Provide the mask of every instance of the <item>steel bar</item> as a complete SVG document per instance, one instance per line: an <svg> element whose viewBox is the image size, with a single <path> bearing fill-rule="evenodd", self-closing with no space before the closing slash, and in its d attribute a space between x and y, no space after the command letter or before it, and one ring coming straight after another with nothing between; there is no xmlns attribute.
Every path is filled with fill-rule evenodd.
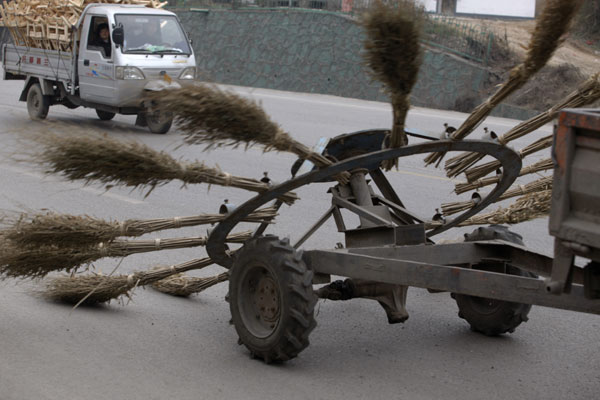
<svg viewBox="0 0 600 400"><path fill-rule="evenodd" d="M600 314L600 299L585 299L582 285L573 285L569 294L554 295L546 291L544 280L459 267L444 266L420 262L382 258L349 253L345 250L328 251L323 249L304 252L304 258L308 266L316 272L387 283L411 286L501 300L563 309L596 314Z"/></svg>

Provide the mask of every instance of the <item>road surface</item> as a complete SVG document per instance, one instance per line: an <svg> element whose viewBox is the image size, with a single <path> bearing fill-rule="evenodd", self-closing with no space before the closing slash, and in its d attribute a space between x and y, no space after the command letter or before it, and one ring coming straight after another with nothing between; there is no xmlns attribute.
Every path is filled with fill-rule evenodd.
<svg viewBox="0 0 600 400"><path fill-rule="evenodd" d="M49 303L31 294L42 282L0 281L0 400L84 399L410 399L594 399L600 391L600 316L533 307L529 322L519 327L514 334L491 338L471 332L465 322L457 317L457 306L447 293L432 294L420 289L410 288L408 302L409 320L403 325L388 325L383 310L369 299L345 302L319 301L317 308L317 327L311 335L311 345L297 358L283 365L266 365L248 357L248 351L238 344L224 297L228 289L225 283L190 299L172 298L149 289L137 289L132 299L106 306L77 308ZM239 204L250 196L244 191L217 187L191 186L184 188L177 181L155 189L147 198L144 191L114 188L107 192L99 186L66 182L55 176L45 176L38 166L17 161L20 155L40 151L26 140L31 133L79 131L105 133L117 139L140 141L156 149L167 151L182 159L199 159L233 174L257 178L266 170L274 181L286 180L295 157L282 153L263 153L261 149L202 151L201 147L181 145L182 138L175 129L167 135L154 135L133 126L134 117L117 116L113 122L99 122L93 110L52 107L46 124L28 120L25 104L17 102L22 82L2 81L0 95L0 138L2 143L0 208L6 212L50 210L74 214L87 214L106 219L169 217L217 211L223 199ZM318 138L370 128L390 127L392 114L387 104L316 95L236 88L239 93L256 98L278 124L302 142L311 146ZM423 167L422 156L402 160L399 170L389 174L408 207L430 216L441 202L458 200L452 193L453 183L439 170ZM330 204L325 183L298 189L301 201L292 207L284 207L271 233L297 238ZM130 256L121 263L119 274L159 265L169 265L205 255L204 250L192 249ZM407 126L437 135L445 121L456 126L465 118L465 114L416 108L410 111ZM514 227L532 248L550 255L552 248L545 218ZM329 223L303 246L329 248L344 240ZM515 121L491 118L484 124L500 134L514 125ZM207 227L157 234L150 237L168 237L205 233ZM532 136L516 141L516 149L552 131L548 125ZM96 263L94 268L108 274L119 260L111 259ZM217 266L195 274L203 277L221 271ZM444 233L443 238L458 237L468 228Z"/></svg>

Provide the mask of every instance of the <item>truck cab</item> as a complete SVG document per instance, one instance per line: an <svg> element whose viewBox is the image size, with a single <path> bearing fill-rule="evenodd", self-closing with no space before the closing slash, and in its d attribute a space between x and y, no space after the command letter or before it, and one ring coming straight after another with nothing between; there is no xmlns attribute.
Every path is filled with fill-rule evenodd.
<svg viewBox="0 0 600 400"><path fill-rule="evenodd" d="M175 14L164 10L130 5L98 5L87 6L80 22L79 51L77 57L77 78L79 85L79 97L84 101L104 104L121 108L140 107L139 100L144 90L158 90L171 87L177 87L195 80L196 68L192 47ZM107 35L103 40L101 30L108 30Z"/></svg>

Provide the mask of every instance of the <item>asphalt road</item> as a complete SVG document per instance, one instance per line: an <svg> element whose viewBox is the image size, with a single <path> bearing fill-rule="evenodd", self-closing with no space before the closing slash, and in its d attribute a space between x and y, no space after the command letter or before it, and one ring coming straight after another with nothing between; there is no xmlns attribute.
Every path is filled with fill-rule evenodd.
<svg viewBox="0 0 600 400"><path fill-rule="evenodd" d="M410 318L404 325L388 325L383 310L369 299L344 302L320 301L317 307L317 327L311 335L311 345L295 359L283 365L266 365L248 357L248 351L238 344L225 299L226 283L189 299L172 298L150 290L137 289L131 300L99 307L71 307L47 302L31 294L42 282L0 281L0 400L85 399L437 399L595 399L600 391L600 317L534 306L529 322L518 328L514 334L491 338L471 332L465 322L457 317L457 307L448 294L432 294L420 289L410 289L408 303ZM264 170L276 181L286 180L294 157L283 153L264 153L259 149L202 152L202 148L183 145L176 129L167 135L154 135L133 126L134 117L119 116L107 124L98 121L93 110L51 108L47 123L29 121L24 103L16 102L23 83L2 81L0 87L0 134L2 157L0 164L0 208L6 212L49 210L114 219L180 216L216 211L224 198L239 204L250 196L240 190L201 186L182 187L178 181L157 188L146 198L145 192L114 188L107 192L98 186L69 183L53 176L45 176L37 166L17 161L18 155L39 151L26 140L34 132L98 131L123 140L137 140L185 159L200 159L231 173L260 179ZM238 88L234 89L260 100L271 117L304 144L312 145L322 136L333 136L362 129L390 126L391 114L387 104L322 96ZM421 156L403 159L399 169L388 175L409 207L430 216L442 201L455 201L451 183L440 170L424 167ZM292 207L284 207L271 233L296 238L330 205L325 184L316 184L297 190L302 200ZM169 265L204 255L203 250L193 249L133 255L123 261L118 272L123 273L160 264ZM426 109L412 109L407 125L429 133L441 132L443 122L458 125L465 115ZM550 254L552 239L548 236L546 218L514 227L535 250ZM305 244L305 248L329 248L344 240L329 223ZM484 124L500 134L513 125L515 121L491 118ZM552 131L549 126L515 144L516 149ZM206 228L164 232L163 237L205 233ZM119 261L111 258L97 263L95 269L108 273ZM220 272L218 266L196 273L203 276ZM443 238L459 237L464 229L444 233Z"/></svg>

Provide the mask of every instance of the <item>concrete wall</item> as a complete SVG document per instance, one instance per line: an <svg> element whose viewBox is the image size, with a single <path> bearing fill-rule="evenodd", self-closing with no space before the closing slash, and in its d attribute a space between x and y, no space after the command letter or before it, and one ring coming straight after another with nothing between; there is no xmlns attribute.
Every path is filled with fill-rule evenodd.
<svg viewBox="0 0 600 400"><path fill-rule="evenodd" d="M213 10L205 12L185 11L177 12L194 42L198 64L204 79L215 82L292 91L327 94L371 100L387 101L388 97L383 93L381 84L371 80L361 58L364 36L361 27L345 15L305 10L286 10L235 10L223 11ZM457 103L471 101L488 78L488 72L480 66L442 52L426 51L418 82L413 92L412 105L446 109L453 109Z"/></svg>

